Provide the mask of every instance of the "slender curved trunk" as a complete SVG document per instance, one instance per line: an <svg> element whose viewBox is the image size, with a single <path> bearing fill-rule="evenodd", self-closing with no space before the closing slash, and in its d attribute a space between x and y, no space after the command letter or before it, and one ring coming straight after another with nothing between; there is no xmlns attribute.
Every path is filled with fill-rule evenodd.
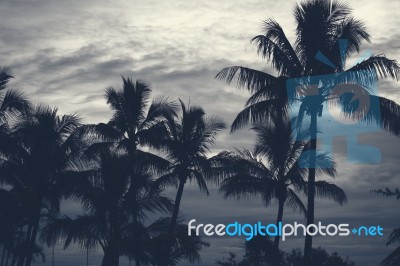
<svg viewBox="0 0 400 266"><path fill-rule="evenodd" d="M279 250L279 246L280 236L278 235L276 235L274 241L274 251L273 264L274 266L278 266L280 265ZM276 223L277 228L279 228L280 223L281 223L283 218L284 202L283 200L279 200L278 207L278 211Z"/></svg>
<svg viewBox="0 0 400 266"><path fill-rule="evenodd" d="M284 203L282 200L279 200L279 203L278 212L276 224L277 228L279 228L279 223L282 222L283 217ZM279 250L279 245L280 237L281 236L277 235L274 240L274 245L275 249Z"/></svg>
<svg viewBox="0 0 400 266"><path fill-rule="evenodd" d="M176 228L178 214L179 212L180 204L184 188L184 186L186 182L186 178L180 178L180 180L179 185L174 204L173 214L172 214L170 231L170 235L171 239L168 241L171 241L169 246L168 244L168 247L169 251L171 251L173 238ZM166 258L166 262L163 263L163 266L168 266L168 263Z"/></svg>
<svg viewBox="0 0 400 266"><path fill-rule="evenodd" d="M115 253L116 252L111 250L106 252L105 252L103 257L102 264L100 265L105 266L118 266L119 264L119 260Z"/></svg>
<svg viewBox="0 0 400 266"><path fill-rule="evenodd" d="M113 266L111 255L107 252L109 251L105 252L104 253L104 257L103 255L102 264L100 265L105 266Z"/></svg>
<svg viewBox="0 0 400 266"><path fill-rule="evenodd" d="M104 250L104 254L101 266L119 266L119 255L118 248L115 246L113 245Z"/></svg>
<svg viewBox="0 0 400 266"><path fill-rule="evenodd" d="M315 183L315 179L316 157L317 131L317 112L311 112L310 134L311 134L309 157L309 164L308 185L307 189L308 193L307 210L307 226L314 223L314 215ZM305 238L304 255L304 265L311 265L312 240L312 236L307 233Z"/></svg>
<svg viewBox="0 0 400 266"><path fill-rule="evenodd" d="M183 192L185 183L186 183L186 178L181 178L180 181L174 204L173 215L172 213L171 224L170 233L174 235L176 227L177 219L179 211L180 204Z"/></svg>
<svg viewBox="0 0 400 266"><path fill-rule="evenodd" d="M89 266L89 247L87 247L86 254L86 265Z"/></svg>

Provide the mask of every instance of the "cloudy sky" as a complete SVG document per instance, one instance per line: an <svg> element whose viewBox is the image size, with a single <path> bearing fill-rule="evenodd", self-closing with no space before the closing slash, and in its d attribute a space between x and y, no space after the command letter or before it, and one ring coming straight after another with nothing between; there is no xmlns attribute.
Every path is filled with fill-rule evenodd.
<svg viewBox="0 0 400 266"><path fill-rule="evenodd" d="M268 63L257 57L255 49L249 43L250 38L261 33L261 22L268 18L275 18L285 30L287 36L293 41L295 26L292 11L296 1L256 0L237 1L151 0L146 1L64 0L1 0L0 5L0 64L10 66L16 76L10 87L23 90L36 102L42 102L59 107L61 113L77 113L90 123L105 121L111 116L104 99L104 89L109 86L120 86L122 75L147 81L153 89L153 97L168 96L203 106L207 113L218 116L230 124L248 96L245 92L215 80L214 76L221 68L232 65L242 65L266 71L270 70ZM376 164L355 164L346 162L345 137L339 137L336 141L334 157L339 166L336 183L348 193L349 202L342 207L327 201L317 201L316 219L330 223L349 223L355 226L366 225L382 225L385 229L385 237L369 238L315 238L315 246L320 245L330 251L338 251L341 255L348 256L360 265L377 265L394 247L385 247L386 237L394 227L400 223L397 201L368 193L371 189L400 186L400 165L397 159L400 155L400 140L382 131L360 135L360 141L380 148L383 162ZM273 222L275 218L275 205L265 208L259 199L237 201L223 199L214 188L210 197L199 193L194 185L184 191L182 210L188 219L196 218L199 222L226 223L237 220L244 223L258 221ZM372 38L372 43L365 45L360 57L365 53L384 54L390 58L400 60L400 18L397 13L400 7L400 2L396 0L371 1L365 0L354 0L350 2L356 17L364 21ZM215 260L224 256L230 251L241 253L244 239L228 238L210 238L211 247L202 253L203 265L212 265ZM245 130L231 135L227 132L220 136L215 151L251 145L254 137ZM56 265L85 265L84 253L75 249L63 250L56 248ZM400 103L399 83L383 81L378 88L380 94ZM292 239L281 244L284 250L303 246L303 239ZM287 222L304 221L304 217L287 211L284 215ZM97 253L90 256L92 265L98 264L101 255ZM73 214L77 207L66 203L63 210Z"/></svg>

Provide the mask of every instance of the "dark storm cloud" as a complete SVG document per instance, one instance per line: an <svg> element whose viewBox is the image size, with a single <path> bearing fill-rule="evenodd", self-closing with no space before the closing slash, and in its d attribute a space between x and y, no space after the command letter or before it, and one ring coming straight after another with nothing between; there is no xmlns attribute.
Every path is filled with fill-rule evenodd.
<svg viewBox="0 0 400 266"><path fill-rule="evenodd" d="M95 1L7 0L0 3L0 52L1 64L11 66L17 78L10 85L28 93L34 101L60 106L60 113L78 113L88 122L107 121L111 115L104 99L104 91L107 86L121 87L121 75L145 80L152 88L154 97L168 96L202 106L208 114L217 116L230 125L238 111L242 109L248 95L244 90L237 90L234 84L229 86L213 78L224 66L243 65L270 72L268 64L256 55L256 50L249 42L250 38L262 32L262 21L268 18L275 18L282 26L290 41L294 43L294 20L292 16L292 9L296 1L263 1L259 0L235 1ZM339 166L337 179L332 180L348 193L349 202L341 207L327 200L317 201L316 217L327 222L363 224L379 224L387 228L386 234L399 223L400 218L396 211L400 202L369 193L371 189L400 186L398 157L400 148L398 139L385 133L361 136L361 140L379 147L382 152L382 163L378 165L353 165L346 162L344 148L338 150L334 157ZM216 188L211 188L211 197L201 194L193 184L185 189L182 210L186 218L195 218L203 222L226 223L236 220L243 222L264 221L274 221L276 212L275 204L265 208L260 199L240 200L223 200ZM396 13L399 8L400 2L394 0L378 1L357 0L350 3L357 18L364 20L372 38L372 43L366 45L361 54L369 50L374 54L384 53L392 58L400 59L398 24L400 19ZM362 265L375 265L391 250L383 245L387 237L378 239L334 239L316 238L316 244L350 257ZM216 259L227 255L228 251L242 252L243 238L211 238L211 247L203 252L203 263L210 266ZM228 129L219 137L214 153L226 149L249 147L254 141L254 136L245 129L231 134ZM73 248L63 251L59 246L56 251L59 265L85 265L85 252ZM383 81L379 87L379 94L399 102L399 83ZM284 216L285 221L304 221L304 217L287 209ZM293 239L281 245L286 250L303 245L303 239ZM62 209L69 215L76 215L77 205L66 201ZM92 265L99 265L99 253L90 255ZM342 148L344 142L342 138L337 145ZM169 190L169 195L174 196L174 192Z"/></svg>

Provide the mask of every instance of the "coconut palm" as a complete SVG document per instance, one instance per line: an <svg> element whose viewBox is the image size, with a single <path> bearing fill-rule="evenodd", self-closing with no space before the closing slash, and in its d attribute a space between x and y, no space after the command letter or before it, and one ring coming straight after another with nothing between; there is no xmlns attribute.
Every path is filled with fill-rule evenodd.
<svg viewBox="0 0 400 266"><path fill-rule="evenodd" d="M209 194L206 182L207 178L210 178L210 172L212 165L207 157L216 138L219 132L225 128L224 123L215 118L207 118L202 108L195 106L186 106L181 100L181 112L180 116L169 122L169 137L163 141L163 145L164 149L167 153L172 166L170 173L159 178L157 182L160 186L175 185L178 187L175 200L171 223L171 233L174 233L175 229L184 187L187 181L195 181L201 190Z"/></svg>
<svg viewBox="0 0 400 266"><path fill-rule="evenodd" d="M165 162L161 158L150 153L142 151L139 147L144 146L158 148L158 140L163 138L167 132L165 126L165 122L172 119L175 114L175 104L168 99L164 98L155 100L150 103L150 99L151 89L145 82L122 77L123 83L122 88L118 89L110 86L106 91L106 99L113 112L112 118L107 124L101 123L91 128L93 133L102 138L103 142L98 145L102 146L106 142L112 145L116 145L127 152L131 158L132 166L137 158L146 158L148 163L160 163L159 167L163 166L166 167Z"/></svg>
<svg viewBox="0 0 400 266"><path fill-rule="evenodd" d="M160 140L166 137L168 133L166 125L167 121L171 121L175 115L176 105L168 99L164 98L150 102L150 96L151 90L145 82L137 80L127 79L123 77L123 84L122 88L118 89L111 87L106 90L106 99L113 112L111 120L107 123L102 123L92 126L87 127L89 135L93 135L99 137L98 142L91 145L87 152L88 155L95 154L106 147L112 147L127 153L129 158L130 176L132 183L131 189L138 189L147 184L142 184L141 174L144 166L154 174L160 174L165 171L170 167L170 163L160 156L144 148L158 149L160 145ZM139 172L139 177L134 176Z"/></svg>
<svg viewBox="0 0 400 266"><path fill-rule="evenodd" d="M172 208L172 203L158 191L151 189L152 176L144 167L140 173L136 166L135 183L131 180L130 157L125 153L109 150L104 150L99 153L97 165L78 174L85 179L79 181L69 196L81 203L85 213L74 219L66 217L56 219L45 229L47 238L62 237L65 241L65 249L72 243L78 243L80 247L85 249L89 247L100 246L105 254L102 261L102 266L119 266L119 258L127 250L124 245L128 240L137 241L142 233L145 219L147 214L153 212L169 212ZM138 252L132 251L133 255ZM131 235L136 236L134 240ZM140 263L140 258L136 258Z"/></svg>
<svg viewBox="0 0 400 266"><path fill-rule="evenodd" d="M400 107L394 102L382 97L371 95L369 88L381 78L387 78L398 79L400 68L396 61L388 59L382 55L374 55L350 68L346 68L346 59L358 52L363 41L369 41L370 37L362 22L352 17L350 8L345 4L335 1L326 1L310 0L301 3L295 7L294 13L297 24L295 44L292 46L280 25L273 19L265 20L264 25L264 34L253 37L252 42L256 44L259 54L264 58L270 60L273 67L277 72L277 76L260 71L240 66L227 67L217 74L217 78L225 80L229 83L236 78L239 86L247 88L252 94L244 108L237 116L230 129L234 131L250 123L259 123L277 114L287 115L288 106L295 102L301 103L298 122L301 124L305 115L310 116L310 139L308 189L307 218L307 224L312 224L314 220L315 171L317 128L317 117L322 111L321 106L325 101L338 105L347 116L356 119L363 117L362 122L375 122L380 126L396 135L400 134ZM356 93L363 96L371 102L376 102L380 109L367 110L359 107L359 101L353 101L352 95ZM289 79L302 77L300 86L304 89L299 93L288 93L286 83ZM347 92L337 97L331 93L333 88L339 84L354 84L358 86L348 86ZM312 245L312 236L307 234L305 244L305 259L309 261ZM314 76L313 87L310 82Z"/></svg>
<svg viewBox="0 0 400 266"><path fill-rule="evenodd" d="M57 116L57 108L52 109L48 107L38 106L27 116L20 118L9 134L0 138L0 149L1 153L0 170L2 182L10 186L20 194L24 196L24 203L26 207L27 227L25 231L25 239L26 253L19 258L18 265L30 266L32 259L32 255L36 245L36 240L42 215L50 210L57 212L59 210L60 200L63 195L64 189L68 187L69 174L77 169L77 160L85 145L81 135L79 118L74 115Z"/></svg>
<svg viewBox="0 0 400 266"><path fill-rule="evenodd" d="M278 212L276 222L278 228L282 220L285 205L306 215L306 209L296 192L308 193L306 178L308 169L300 167L301 154L304 150L309 148L309 143L305 141L300 142L293 136L289 121L279 118L274 120L274 123L263 125L256 125L251 129L256 133L257 141L253 151L247 150L232 152L224 152L213 158L212 160L227 170L221 172L228 176L222 182L220 186L220 190L226 198L231 197L239 198L242 196L246 197L261 196L263 202L267 207L271 202L274 197L278 203ZM318 196L326 197L332 199L342 205L347 200L344 191L335 185L325 181L321 180L315 182L316 191ZM334 177L336 173L335 164L326 154L317 154L317 175L321 176L325 174L329 176ZM279 241L280 237L277 235L274 241L274 247L277 252L279 249Z"/></svg>

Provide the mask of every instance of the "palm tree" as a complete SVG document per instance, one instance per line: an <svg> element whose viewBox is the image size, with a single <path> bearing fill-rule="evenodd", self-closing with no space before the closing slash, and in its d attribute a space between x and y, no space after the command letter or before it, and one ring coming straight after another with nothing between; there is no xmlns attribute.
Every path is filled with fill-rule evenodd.
<svg viewBox="0 0 400 266"><path fill-rule="evenodd" d="M302 121L305 114L310 116L310 142L309 163L307 215L307 224L312 224L314 220L315 170L317 135L317 117L322 111L321 106L325 101L340 106L346 115L355 119L364 118L362 122L370 123L375 122L380 126L396 135L400 134L400 108L395 102L369 93L370 85L376 83L379 78L387 78L398 79L400 68L396 60L390 60L382 55L374 55L352 67L346 69L346 59L360 50L363 41L369 41L370 37L362 22L352 17L350 8L346 5L337 1L327 1L310 0L301 3L295 7L294 13L297 24L295 45L292 46L280 25L273 18L265 21L264 26L265 34L256 36L252 39L262 57L270 60L278 75L276 76L260 71L240 66L227 67L218 73L216 78L226 80L229 84L236 76L239 86L247 88L252 94L245 107L237 116L230 129L234 131L246 125L250 122L259 123L277 114L287 115L289 105L295 102L300 102L299 125ZM346 94L336 97L332 97L331 91L338 83L355 84L360 86L349 86L349 94L360 93L368 98L372 102L377 102L380 108L380 112L373 110L357 110L359 101L352 101L352 95ZM302 77L303 93L299 95L294 93L289 95L286 86L286 82L291 79ZM305 252L306 264L310 259L312 244L312 236L307 235L305 242ZM317 86L311 86L309 79L318 76L314 82ZM325 75L329 74L335 74L333 78Z"/></svg>
<svg viewBox="0 0 400 266"><path fill-rule="evenodd" d="M251 129L256 132L257 142L253 151L247 150L232 152L224 152L213 158L216 163L226 168L222 173L228 176L221 182L220 189L226 197L233 197L240 198L241 196L248 197L260 195L265 205L269 205L272 199L276 199L278 203L278 212L276 222L278 228L283 218L284 206L286 205L294 210L300 210L301 213L306 214L306 209L296 192L308 193L306 180L307 169L300 167L301 154L304 150L309 148L309 143L304 141L300 142L295 140L289 122L278 118L272 123L265 125L256 125ZM347 199L343 190L331 183L322 180L315 182L317 195L335 200L335 201L342 205ZM317 156L317 174L320 175L326 174L334 178L336 172L334 163L327 155L319 153ZM274 245L275 251L279 252L279 241L280 237L275 235ZM276 260L275 264L279 264Z"/></svg>
<svg viewBox="0 0 400 266"><path fill-rule="evenodd" d="M178 186L172 216L170 232L174 234L184 187L187 181L196 181L200 189L208 194L208 190L206 181L210 176L212 164L207 157L218 133L225 128L224 123L215 118L206 119L205 113L201 107L193 106L186 106L181 100L181 115L169 123L169 137L162 142L164 148L172 165L170 173L159 178L157 182L162 186L166 186L172 184Z"/></svg>
<svg viewBox="0 0 400 266"><path fill-rule="evenodd" d="M62 237L65 241L65 248L74 242L79 244L83 248L100 246L105 254L102 261L102 266L119 266L119 259L126 249L126 241L139 241L139 236L143 234L144 223L147 213L156 212L169 212L172 208L172 203L158 191L151 189L152 180L151 175L144 166L139 174L139 166L136 169L134 184L131 178L130 159L128 154L107 149L99 152L97 165L80 173L81 179L69 196L81 203L85 214L73 219L66 217L56 219L46 227L45 232L47 238ZM135 257L140 264L141 258Z"/></svg>
<svg viewBox="0 0 400 266"><path fill-rule="evenodd" d="M77 170L77 159L85 146L80 129L79 117L72 115L57 116L57 108L52 109L48 107L39 106L28 115L20 118L9 134L4 136L0 140L0 149L1 153L0 170L2 182L10 186L24 197L24 202L26 206L27 227L25 231L25 245L27 252L19 258L18 266L27 266L31 264L33 252L36 248L36 240L39 229L40 220L45 210L59 211L60 200L69 183L69 174Z"/></svg>
<svg viewBox="0 0 400 266"><path fill-rule="evenodd" d="M139 80L134 81L131 79L122 77L123 85L121 89L110 87L106 90L106 99L113 112L113 116L107 124L101 123L91 128L93 133L98 136L102 137L102 143L97 144L102 147L106 141L111 145L116 145L120 148L128 153L134 168L135 160L141 157L148 162L166 168L168 165L166 161L159 157L151 153L142 151L138 148L145 146L157 149L159 145L158 141L164 137L167 133L165 125L166 121L171 120L175 114L175 104L167 98L163 98L155 100L150 104L150 98L151 90L147 84ZM91 145L94 148L98 145Z"/></svg>

